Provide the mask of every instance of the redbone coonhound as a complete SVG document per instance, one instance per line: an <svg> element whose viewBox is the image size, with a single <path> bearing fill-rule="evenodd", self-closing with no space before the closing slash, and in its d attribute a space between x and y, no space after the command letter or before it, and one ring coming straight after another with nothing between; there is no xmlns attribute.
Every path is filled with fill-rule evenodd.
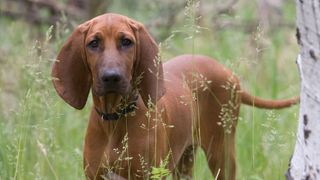
<svg viewBox="0 0 320 180"><path fill-rule="evenodd" d="M84 171L88 179L149 179L153 176L167 175L163 169L167 169L172 172L175 179L192 177L193 155L198 147L202 147L206 155L211 173L219 179L235 179L236 172L235 153L235 130L241 103L257 107L275 109L287 107L298 102L298 98L283 100L265 100L252 96L240 89L239 81L230 70L209 57L198 55L184 55L176 57L163 64L158 55L158 46L142 24L127 17L115 14L104 14L82 24L76 28L62 48L52 69L53 83L58 94L69 104L74 108L81 109L85 106L90 89L92 89L92 95L94 103L89 120L84 146Z"/></svg>

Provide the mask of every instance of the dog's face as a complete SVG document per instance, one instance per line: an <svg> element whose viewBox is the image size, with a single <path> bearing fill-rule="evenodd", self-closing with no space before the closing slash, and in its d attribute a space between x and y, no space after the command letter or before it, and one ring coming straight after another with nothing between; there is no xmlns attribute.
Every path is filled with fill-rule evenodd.
<svg viewBox="0 0 320 180"><path fill-rule="evenodd" d="M125 96L131 91L131 82L133 75L133 70L136 54L136 39L134 30L127 19L121 18L117 16L104 16L92 20L91 25L87 33L85 40L85 44L86 62L90 70L92 78L92 87L93 93L99 96L104 96L110 93Z"/></svg>
<svg viewBox="0 0 320 180"><path fill-rule="evenodd" d="M58 94L68 103L78 109L84 108L91 86L94 98L100 101L109 101L107 102L95 102L96 107L111 102L106 99L117 99L119 102L119 98L127 95L132 91L133 84L138 76L142 75L142 79L138 87L141 97L146 105L150 97L153 102L160 98L164 93L163 71L161 62L154 63L158 53L158 49L157 45L143 26L139 23L127 17L115 14L104 14L86 22L78 26L71 35L60 51L52 70L53 83ZM106 98L109 96L113 98Z"/></svg>

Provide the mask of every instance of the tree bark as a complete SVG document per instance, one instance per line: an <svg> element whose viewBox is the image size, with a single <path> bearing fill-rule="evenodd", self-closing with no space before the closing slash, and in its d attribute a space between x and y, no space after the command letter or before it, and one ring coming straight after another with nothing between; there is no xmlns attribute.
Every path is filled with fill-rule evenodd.
<svg viewBox="0 0 320 180"><path fill-rule="evenodd" d="M320 2L317 0L296 0L297 10L297 37L301 50L297 62L300 71L301 83L300 106L300 110L296 143L294 152L289 164L289 168L286 175L286 180L298 180L305 179L307 180L320 179Z"/></svg>

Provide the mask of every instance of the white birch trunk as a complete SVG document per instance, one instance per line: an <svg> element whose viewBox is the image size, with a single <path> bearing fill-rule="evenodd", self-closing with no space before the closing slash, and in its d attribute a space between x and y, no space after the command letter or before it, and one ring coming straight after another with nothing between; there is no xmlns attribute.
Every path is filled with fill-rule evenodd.
<svg viewBox="0 0 320 180"><path fill-rule="evenodd" d="M320 179L320 0L296 0L297 12L297 38L301 48L301 51L297 61L300 72L301 82L300 107L300 111L296 143L293 155L290 161L289 168L286 175L287 180L300 180L305 179L307 180Z"/></svg>

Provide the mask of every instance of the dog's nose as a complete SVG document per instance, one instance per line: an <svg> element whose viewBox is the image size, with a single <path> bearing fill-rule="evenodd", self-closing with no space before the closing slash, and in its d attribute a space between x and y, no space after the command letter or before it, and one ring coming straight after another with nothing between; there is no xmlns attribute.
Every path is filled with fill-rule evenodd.
<svg viewBox="0 0 320 180"><path fill-rule="evenodd" d="M105 84L110 85L119 83L121 79L121 76L119 72L115 70L110 70L103 72L103 75L102 73L101 79Z"/></svg>

